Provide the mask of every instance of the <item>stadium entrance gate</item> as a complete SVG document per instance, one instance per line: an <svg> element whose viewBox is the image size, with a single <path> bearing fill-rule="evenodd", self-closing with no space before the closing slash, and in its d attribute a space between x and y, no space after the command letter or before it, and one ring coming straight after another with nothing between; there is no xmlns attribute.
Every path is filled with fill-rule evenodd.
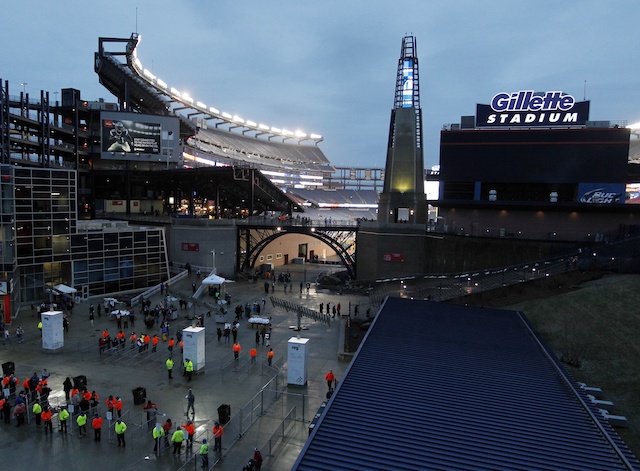
<svg viewBox="0 0 640 471"><path fill-rule="evenodd" d="M288 234L296 234L307 235L323 242L334 250L346 268L350 277L355 280L356 275L355 252L358 227L356 223L352 225L317 225L301 224L294 221L282 221L277 224L258 224L249 222L245 225L238 224L238 256L237 265L240 272L254 269L260 253L267 245L276 239Z"/></svg>

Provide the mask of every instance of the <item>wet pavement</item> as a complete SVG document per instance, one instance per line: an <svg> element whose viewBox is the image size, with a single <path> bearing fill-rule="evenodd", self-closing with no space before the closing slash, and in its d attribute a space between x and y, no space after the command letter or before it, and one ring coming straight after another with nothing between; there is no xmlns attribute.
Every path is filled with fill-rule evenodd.
<svg viewBox="0 0 640 471"><path fill-rule="evenodd" d="M255 332L244 317L240 323L238 339L242 349L238 362L234 362L231 344L217 341L215 315L205 318L206 366L189 381L181 374L179 348L172 353L175 364L172 380L168 379L165 362L169 354L166 343L161 341L156 352L131 350L128 338L131 332L161 335L159 325L147 330L138 314L135 326L128 326L126 348L115 354L99 353L98 339L104 328L116 334L116 321L105 315L95 317L94 326L89 322L89 305L101 302L102 298L86 300L76 306L70 316L70 330L65 335L65 347L57 353L43 353L37 323L28 306L24 307L11 327L11 344L0 345L0 363L14 362L19 382L44 368L49 371L50 403L55 406L65 403L62 384L66 377L87 376L87 390L97 392L100 397L100 412L104 420L101 442L94 441L92 428L88 425L89 436L80 437L74 415L67 434L57 432L58 419L54 416L54 434L47 434L32 421L22 426L0 424L0 452L4 462L27 463L33 469L156 469L161 470L200 469L201 464L192 459L204 437L213 444L211 428L219 416L218 408L222 405L230 406L231 420L226 426L222 442L223 452L219 462L212 445L209 454L209 469L240 470L253 455L254 446L260 448L265 459L262 470L290 470L307 437L309 423L326 397L327 385L324 376L332 368L339 380L349 363L339 359L341 323L335 319L328 324L305 317L300 337L309 339L308 381L306 386L287 386L287 341L299 334L291 328L297 324L296 314L271 304L270 296L317 311L320 303L341 303L342 315L357 304L364 313L369 298L317 291L313 282L319 273L330 269L323 265L291 265L280 269L291 271L292 287L285 294L281 283L276 284L275 293L265 294L264 279L253 283L243 281L224 285L223 292L232 295L228 318L233 321L235 305L265 301L267 307L260 315L271 317L272 327L271 346L275 351L274 364L280 368L269 368L265 359L269 348L260 341L256 364L250 363L249 350L255 343ZM187 404L186 395L191 387L195 396L196 442L192 449L173 456L171 448L158 455L153 453L154 444L142 404L134 404L133 389L146 388L146 398L156 403L159 410L158 423L171 418L174 425L185 424ZM105 401L110 394L123 400L123 419L129 428L125 431L126 446L118 448L112 422L107 421ZM170 322L170 334L193 324L192 316L206 314L206 308L178 310L178 318ZM194 274L171 286L172 291L190 297L194 280L199 285L200 280ZM311 283L310 292L299 293L299 283L305 279ZM26 331L22 342L18 343L14 333L19 325ZM150 298L152 307L164 301L159 293ZM282 421L295 406L295 419ZM210 302L214 299L205 294L200 298Z"/></svg>

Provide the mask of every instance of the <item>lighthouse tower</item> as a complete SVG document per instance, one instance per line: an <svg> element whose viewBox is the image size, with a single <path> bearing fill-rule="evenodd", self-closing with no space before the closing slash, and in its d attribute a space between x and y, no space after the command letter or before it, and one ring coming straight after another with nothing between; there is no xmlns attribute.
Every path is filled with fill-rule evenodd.
<svg viewBox="0 0 640 471"><path fill-rule="evenodd" d="M422 140L422 118L420 104L418 60L416 49L416 39L412 36L405 36L402 41L402 47L398 65L393 109L391 113L383 191L380 196L378 210L378 223L396 223L425 224L427 220L427 207L424 189L424 164Z"/></svg>

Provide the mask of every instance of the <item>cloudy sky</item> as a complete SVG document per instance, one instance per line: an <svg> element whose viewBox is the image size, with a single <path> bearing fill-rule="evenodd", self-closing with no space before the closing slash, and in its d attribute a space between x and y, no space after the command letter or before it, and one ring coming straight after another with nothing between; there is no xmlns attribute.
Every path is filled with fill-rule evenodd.
<svg viewBox="0 0 640 471"><path fill-rule="evenodd" d="M78 1L23 0L3 3L3 27L0 33L0 78L10 81L10 93L15 96L23 89L37 97L42 89L52 93L66 87L80 88L84 100L114 99L99 83L92 66L99 36L128 38L135 30L143 37L138 51L142 65L170 85L215 108L270 126L321 134L326 140L319 145L334 165L384 167L388 129L402 36L413 35L417 38L425 147L425 167L438 164L440 128L446 123L459 122L460 116L475 114L475 103L488 103L496 93L529 89L538 91L559 90L591 101L591 120L640 122L640 59L638 55L640 4L637 0L603 2L599 0L568 1L546 0L527 1L363 0L286 1L154 0L94 2Z"/></svg>

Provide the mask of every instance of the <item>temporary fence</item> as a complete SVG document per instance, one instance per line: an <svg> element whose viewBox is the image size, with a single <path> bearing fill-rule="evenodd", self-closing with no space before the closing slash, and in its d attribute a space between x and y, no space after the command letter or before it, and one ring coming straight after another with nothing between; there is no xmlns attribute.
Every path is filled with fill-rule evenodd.
<svg viewBox="0 0 640 471"><path fill-rule="evenodd" d="M221 416L218 421L224 427L224 433L222 442L223 450L222 456L213 451L213 458L209 462L209 469L213 468L220 459L233 448L236 443L244 436L253 424L257 422L274 403L281 397L285 384L280 372L278 372L272 379L237 412L229 418L228 422L224 423ZM213 446L211 438L213 423L208 423L203 432L195 437L194 442L201 443L204 438ZM183 470L190 469L195 466L199 466L197 453L194 453L179 470Z"/></svg>
<svg viewBox="0 0 640 471"><path fill-rule="evenodd" d="M332 317L328 314L320 313L320 312L306 307L296 303L271 296L270 299L273 306L281 308L289 312L293 312L297 314L299 318L303 316L318 322L326 324L330 326Z"/></svg>

